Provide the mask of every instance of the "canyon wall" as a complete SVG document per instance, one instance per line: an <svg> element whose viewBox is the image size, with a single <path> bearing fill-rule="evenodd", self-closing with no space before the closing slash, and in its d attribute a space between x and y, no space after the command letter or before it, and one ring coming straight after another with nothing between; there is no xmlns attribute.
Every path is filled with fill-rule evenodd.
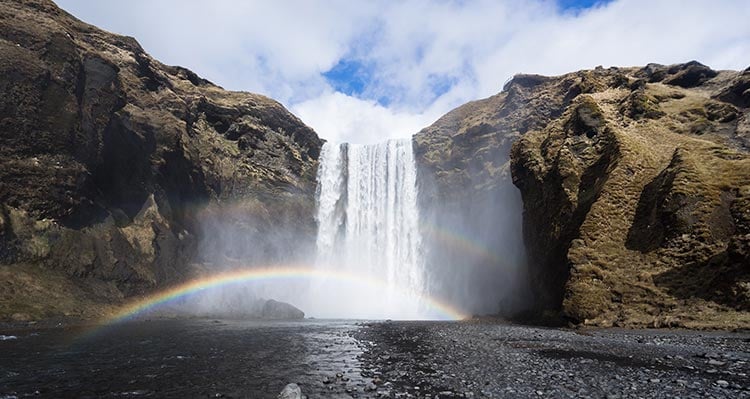
<svg viewBox="0 0 750 399"><path fill-rule="evenodd" d="M203 272L246 263L285 260L314 247L315 230L315 173L322 140L278 102L257 94L226 91L186 69L164 65L150 57L133 38L112 34L77 20L46 0L0 2L0 183L0 317L23 319L60 316L89 317L106 310L106 305Z"/></svg>
<svg viewBox="0 0 750 399"><path fill-rule="evenodd" d="M421 224L432 294L475 314L492 313L510 317L542 316L601 326L749 327L750 315L750 71L716 71L694 61L687 64L586 70L555 77L516 75L499 94L458 107L413 137ZM0 2L0 244L0 318L18 320L58 317L95 317L126 299L194 276L238 266L311 258L315 245L315 177L323 140L277 102L256 94L227 91L183 68L164 65L150 57L133 38L112 34L81 22L46 0Z"/></svg>
<svg viewBox="0 0 750 399"><path fill-rule="evenodd" d="M463 105L414 137L422 172L432 179L432 196L469 217L478 200L497 197L487 194L495 190L508 191L510 178L520 190L523 203L523 236L526 247L532 312L555 311L569 321L602 326L636 326L747 327L750 323L750 240L748 218L750 214L750 71L715 71L696 62L669 66L651 64L642 68L599 68L553 77L520 74L507 83L500 95ZM484 223L503 223L501 217Z"/></svg>

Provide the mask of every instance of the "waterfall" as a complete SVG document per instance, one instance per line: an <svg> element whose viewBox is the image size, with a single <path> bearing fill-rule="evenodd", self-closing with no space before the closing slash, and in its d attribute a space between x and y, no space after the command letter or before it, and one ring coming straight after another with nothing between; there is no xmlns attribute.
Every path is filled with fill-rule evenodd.
<svg viewBox="0 0 750 399"><path fill-rule="evenodd" d="M330 297L330 293L322 290L351 291L334 301L328 301L326 315L339 317L416 318L423 317L420 300L424 290L425 277L421 253L421 240L417 199L416 169L411 142L407 139L389 141L375 145L325 144L322 149L318 171L317 252L316 267L335 273L345 273L361 277L366 284L362 287L318 286L317 297Z"/></svg>

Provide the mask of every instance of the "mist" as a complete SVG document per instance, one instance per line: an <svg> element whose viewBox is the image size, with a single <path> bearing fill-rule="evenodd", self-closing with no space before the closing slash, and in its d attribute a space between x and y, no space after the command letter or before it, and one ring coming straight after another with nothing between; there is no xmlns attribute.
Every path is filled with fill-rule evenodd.
<svg viewBox="0 0 750 399"><path fill-rule="evenodd" d="M306 316L318 318L389 319L449 319L480 315L514 316L527 308L530 298L521 230L522 206L519 190L511 183L506 150L502 175L490 189L477 191L472 195L455 195L465 190L454 188L447 192L416 162L411 140L390 140L379 144L363 145L325 143L320 156L316 191L311 203L268 204L257 198L211 206L198 212L200 239L192 269L199 276L269 269L275 270L249 280L230 280L225 284L196 292L170 304L161 312L213 317L258 318L265 302L270 299L288 303L304 311ZM472 180L471 187L482 182Z"/></svg>
<svg viewBox="0 0 750 399"><path fill-rule="evenodd" d="M528 279L525 248L523 243L522 226L523 206L519 190L513 185L509 168L509 142L497 163L503 165L501 174L490 188L479 190L468 189L481 186L483 182L469 172L466 187L446 187L438 185L433 174L425 170L419 170L420 210L423 232L425 257L429 270L429 288L431 293L455 304L466 313L474 315L500 315L506 317L513 317L529 309L533 301Z"/></svg>

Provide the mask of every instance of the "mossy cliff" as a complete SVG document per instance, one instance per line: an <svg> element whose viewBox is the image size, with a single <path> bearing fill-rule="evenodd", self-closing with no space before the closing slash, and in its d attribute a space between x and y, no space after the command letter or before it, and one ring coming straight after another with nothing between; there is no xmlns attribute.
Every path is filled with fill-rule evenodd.
<svg viewBox="0 0 750 399"><path fill-rule="evenodd" d="M459 197L454 200L462 204L494 187L509 185L508 167L523 199L523 232L536 311L554 310L573 322L604 326L674 326L730 328L750 326L750 114L750 71L715 71L696 62L669 66L651 64L642 68L600 68L553 77L518 75L498 95L459 107L414 137L422 170L437 180L437 197Z"/></svg>
<svg viewBox="0 0 750 399"><path fill-rule="evenodd" d="M315 230L314 213L315 170L322 142L313 131L275 101L260 95L224 90L184 68L163 65L149 56L133 38L108 33L78 20L46 0L0 2L0 174L0 316L20 319L60 316L89 317L124 299L189 277L205 268L288 257L295 251L281 250L274 241L277 234L287 238L294 231L298 250L310 245ZM227 233L254 243L252 252L241 242L228 241Z"/></svg>

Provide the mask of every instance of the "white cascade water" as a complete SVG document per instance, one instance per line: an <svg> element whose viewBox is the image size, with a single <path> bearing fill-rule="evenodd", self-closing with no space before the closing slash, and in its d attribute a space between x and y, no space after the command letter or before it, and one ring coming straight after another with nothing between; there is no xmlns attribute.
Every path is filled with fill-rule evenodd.
<svg viewBox="0 0 750 399"><path fill-rule="evenodd" d="M425 318L430 316L422 301L425 279L422 259L417 198L416 170L411 141L407 140L392 140L376 145L323 145L318 173L318 226L316 267L330 273L333 279L318 284L312 293L313 313L323 317L398 318ZM349 277L337 280L336 274Z"/></svg>

